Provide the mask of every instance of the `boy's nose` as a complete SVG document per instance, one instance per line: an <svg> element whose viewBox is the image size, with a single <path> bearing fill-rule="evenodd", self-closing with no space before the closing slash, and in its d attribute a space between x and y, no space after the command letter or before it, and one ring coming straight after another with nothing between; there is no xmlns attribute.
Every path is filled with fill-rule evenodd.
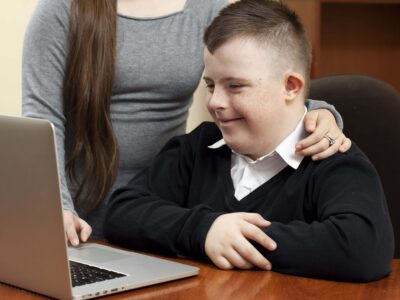
<svg viewBox="0 0 400 300"><path fill-rule="evenodd" d="M215 111L223 109L228 107L229 99L228 101L227 97L224 92L219 89L217 89L215 88L209 99L208 104L209 109L211 109Z"/></svg>

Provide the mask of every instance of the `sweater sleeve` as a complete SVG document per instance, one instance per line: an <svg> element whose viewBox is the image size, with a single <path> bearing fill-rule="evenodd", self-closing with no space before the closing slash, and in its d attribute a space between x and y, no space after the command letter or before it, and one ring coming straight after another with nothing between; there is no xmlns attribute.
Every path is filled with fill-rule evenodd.
<svg viewBox="0 0 400 300"><path fill-rule="evenodd" d="M343 130L344 127L343 120L340 114L335 108L334 106L324 101L317 100L313 100L309 99L306 103L307 108L309 111L319 109L326 109L330 111L334 116L336 120L338 127Z"/></svg>
<svg viewBox="0 0 400 300"><path fill-rule="evenodd" d="M297 275L348 281L365 282L378 279L390 273L394 247L393 232L384 194L376 171L363 155L351 155L341 154L332 159L320 164L320 168L314 175L309 183L310 202L306 210L312 211L312 216L309 221L292 221L286 224L275 222L265 231L271 238L277 242L278 248L271 252L259 248L271 262L274 270L280 272Z"/></svg>
<svg viewBox="0 0 400 300"><path fill-rule="evenodd" d="M69 23L69 18L70 0L40 0L37 5L26 30L23 49L22 80L22 91L23 103L22 112L24 116L36 118L46 119L52 122L55 127L56 134L57 152L64 209L68 209L76 213L67 184L65 172L65 147L64 143L65 135L65 118L63 110L62 92L66 55L66 45Z"/></svg>
<svg viewBox="0 0 400 300"><path fill-rule="evenodd" d="M149 251L156 251L172 255L181 255L189 257L199 257L204 255L203 242L210 226L221 213L214 212L210 206L203 204L189 206L187 202L194 160L194 153L189 141L195 142L198 138L196 134L198 129L188 135L173 138L169 141L154 160L150 167L135 177L124 187L114 192L111 197L105 220L104 229L105 237L111 242L125 247Z"/></svg>

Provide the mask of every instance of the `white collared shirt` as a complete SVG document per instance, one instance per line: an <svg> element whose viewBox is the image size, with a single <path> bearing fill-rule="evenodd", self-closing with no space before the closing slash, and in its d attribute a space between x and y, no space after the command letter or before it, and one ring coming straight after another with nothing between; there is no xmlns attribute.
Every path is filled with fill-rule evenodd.
<svg viewBox="0 0 400 300"><path fill-rule="evenodd" d="M304 157L295 153L295 144L308 134L305 132L303 120L307 110L305 107L305 112L303 116L292 133L288 136L271 152L255 160L252 159L244 155L236 153L232 150L231 161L231 176L235 192L235 196L238 201L242 199L253 191L276 175L288 165L294 169L297 169ZM212 149L216 149L226 144L224 140L222 139L208 147Z"/></svg>

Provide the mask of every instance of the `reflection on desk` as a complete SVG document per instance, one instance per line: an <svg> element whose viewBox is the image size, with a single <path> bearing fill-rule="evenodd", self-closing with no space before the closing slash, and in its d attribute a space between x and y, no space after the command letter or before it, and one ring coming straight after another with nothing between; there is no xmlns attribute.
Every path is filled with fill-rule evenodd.
<svg viewBox="0 0 400 300"><path fill-rule="evenodd" d="M200 274L196 277L180 280L112 295L104 298L111 299L188 299L192 300L201 299L216 299L220 300L229 299L333 299L376 299L385 300L400 299L400 259L394 259L392 263L392 273L386 278L369 283L348 283L314 279L287 275L260 270L242 271L238 270L228 271L220 270L210 263L174 258L166 258L171 260L196 266L200 268ZM0 283L0 299L22 300L39 299L45 299L44 297L6 285Z"/></svg>

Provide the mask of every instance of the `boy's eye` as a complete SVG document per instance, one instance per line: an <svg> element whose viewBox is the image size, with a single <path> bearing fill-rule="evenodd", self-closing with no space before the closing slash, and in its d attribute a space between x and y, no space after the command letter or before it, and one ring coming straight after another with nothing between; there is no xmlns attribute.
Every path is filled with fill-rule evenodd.
<svg viewBox="0 0 400 300"><path fill-rule="evenodd" d="M208 84L207 82L206 87L209 92L213 92L214 88L214 84Z"/></svg>
<svg viewBox="0 0 400 300"><path fill-rule="evenodd" d="M230 84L229 87L233 89L237 89L243 87L243 85L239 84Z"/></svg>

